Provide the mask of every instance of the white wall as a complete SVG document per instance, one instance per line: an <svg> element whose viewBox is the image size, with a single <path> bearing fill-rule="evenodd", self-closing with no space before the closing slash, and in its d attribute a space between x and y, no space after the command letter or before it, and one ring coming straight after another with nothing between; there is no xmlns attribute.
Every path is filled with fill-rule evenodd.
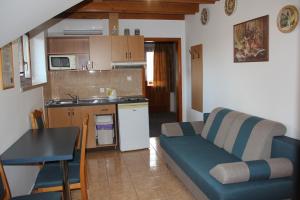
<svg viewBox="0 0 300 200"><path fill-rule="evenodd" d="M187 85L186 72L186 64L185 62L186 58L185 45L186 47L185 40L185 21L181 20L119 20L119 33L123 34L125 28L129 28L132 35L134 33L134 29L138 28L140 29L140 33L146 37L171 38L181 38L182 56L182 70L183 100L182 98L183 104L183 120L186 120L186 93L185 95ZM79 20L65 19L48 29L48 36L57 36L62 35L64 29L77 29L81 27L81 24L84 24L83 29L91 29L94 27L103 27L104 33L107 34L108 32L108 20Z"/></svg>
<svg viewBox="0 0 300 200"><path fill-rule="evenodd" d="M19 138L24 132L30 128L30 124L29 113L35 108L39 108L43 107L43 96L42 88L38 88L25 92L20 92L19 64L16 58L18 58L17 54L14 54L14 66L15 88L2 91L0 91L0 155ZM24 194L29 192L33 184L36 177L37 171L37 167L31 167L19 166L17 167L5 167L5 169L8 179L13 196L14 195Z"/></svg>
<svg viewBox="0 0 300 200"><path fill-rule="evenodd" d="M53 17L74 5L82 1L83 0L44 0L40 1L34 0L28 0L24 1L16 0L1 0L0 13L0 34L1 32L0 41L0 47L16 39L25 33L29 31Z"/></svg>
<svg viewBox="0 0 300 200"><path fill-rule="evenodd" d="M299 49L300 42L299 31L299 27L291 33L287 34L282 33L277 29L276 20L279 9L288 4L296 5L299 9L300 4L299 0L273 1L275 0L254 0L250 1L246 0L239 0L237 6L236 12L231 16L226 16L224 12L224 4L225 0L222 0L214 5L208 5L210 19L206 26L201 25L199 14L186 17L187 52L191 45L202 43L204 49L203 53L204 59L204 111L209 112L214 108L218 106L223 106L249 113L284 123L288 127L287 135L294 138L300 138L299 127L300 96ZM269 47L269 62L247 63L233 63L233 25L248 20L265 15L269 15L269 30L270 34ZM190 104L190 89L188 92L188 120L194 120L201 119L201 113L192 110ZM187 80L190 80L190 60L189 56L187 60L188 70Z"/></svg>

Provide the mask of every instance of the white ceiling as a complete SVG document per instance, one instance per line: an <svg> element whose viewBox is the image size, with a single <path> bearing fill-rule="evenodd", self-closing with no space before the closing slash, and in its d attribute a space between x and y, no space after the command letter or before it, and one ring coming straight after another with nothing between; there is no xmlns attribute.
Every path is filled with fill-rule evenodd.
<svg viewBox="0 0 300 200"><path fill-rule="evenodd" d="M0 47L14 40L23 34L29 31L50 19L62 12L84 0L0 0Z"/></svg>

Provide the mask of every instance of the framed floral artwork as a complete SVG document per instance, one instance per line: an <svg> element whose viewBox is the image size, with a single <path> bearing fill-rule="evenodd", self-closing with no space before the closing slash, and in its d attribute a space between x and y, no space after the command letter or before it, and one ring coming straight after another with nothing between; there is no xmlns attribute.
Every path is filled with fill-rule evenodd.
<svg viewBox="0 0 300 200"><path fill-rule="evenodd" d="M296 27L298 23L299 19L299 14L298 10L295 6L291 5L286 5L288 6L283 7L280 11L277 18L277 25L279 30L284 33L288 33L294 30Z"/></svg>
<svg viewBox="0 0 300 200"><path fill-rule="evenodd" d="M269 15L257 18L238 24L234 25L233 31L234 39L234 63L243 62L260 62L269 60Z"/></svg>

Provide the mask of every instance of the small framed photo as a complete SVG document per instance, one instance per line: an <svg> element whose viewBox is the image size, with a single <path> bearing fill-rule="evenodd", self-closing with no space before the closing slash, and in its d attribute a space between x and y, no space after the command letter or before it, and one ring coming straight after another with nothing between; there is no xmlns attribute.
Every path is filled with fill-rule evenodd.
<svg viewBox="0 0 300 200"><path fill-rule="evenodd" d="M204 25L206 25L208 21L208 9L207 8L203 8L201 14L201 23Z"/></svg>
<svg viewBox="0 0 300 200"><path fill-rule="evenodd" d="M277 25L279 30L284 33L288 33L293 31L297 26L299 19L299 14L298 10L295 6L291 5L287 5L281 9L277 17Z"/></svg>
<svg viewBox="0 0 300 200"><path fill-rule="evenodd" d="M231 14L235 11L236 7L236 0L226 0L225 2L224 11L225 9L225 14L228 16L233 15Z"/></svg>

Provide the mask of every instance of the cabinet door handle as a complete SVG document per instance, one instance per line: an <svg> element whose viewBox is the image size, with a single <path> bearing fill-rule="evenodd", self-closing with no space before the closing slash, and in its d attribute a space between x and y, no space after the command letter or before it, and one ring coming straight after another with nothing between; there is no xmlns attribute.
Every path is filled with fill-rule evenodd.
<svg viewBox="0 0 300 200"><path fill-rule="evenodd" d="M128 52L126 52L126 59L128 59Z"/></svg>
<svg viewBox="0 0 300 200"><path fill-rule="evenodd" d="M68 112L68 116L70 116L70 112Z"/></svg>
<svg viewBox="0 0 300 200"><path fill-rule="evenodd" d="M73 117L74 115L74 110L72 113Z"/></svg>
<svg viewBox="0 0 300 200"><path fill-rule="evenodd" d="M131 52L129 52L129 57L131 60Z"/></svg>
<svg viewBox="0 0 300 200"><path fill-rule="evenodd" d="M106 109L101 109L101 111L108 111L107 107Z"/></svg>

